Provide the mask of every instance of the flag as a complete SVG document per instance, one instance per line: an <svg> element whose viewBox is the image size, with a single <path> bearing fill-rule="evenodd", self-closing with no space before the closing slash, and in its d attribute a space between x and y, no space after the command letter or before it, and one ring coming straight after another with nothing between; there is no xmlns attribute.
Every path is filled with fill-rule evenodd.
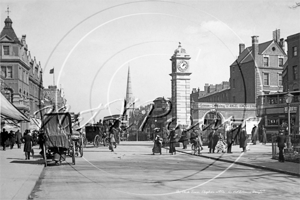
<svg viewBox="0 0 300 200"><path fill-rule="evenodd" d="M54 68L50 69L50 74L53 74L54 72Z"/></svg>

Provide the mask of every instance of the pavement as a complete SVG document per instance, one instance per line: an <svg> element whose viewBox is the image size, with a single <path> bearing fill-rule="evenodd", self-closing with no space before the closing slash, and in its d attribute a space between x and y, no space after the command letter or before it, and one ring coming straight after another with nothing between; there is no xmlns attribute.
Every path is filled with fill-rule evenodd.
<svg viewBox="0 0 300 200"><path fill-rule="evenodd" d="M246 166L277 172L296 176L300 176L300 163L290 162L280 162L276 159L272 159L272 143L262 144L260 143L256 145L249 144L248 146L250 149L245 153L241 152L242 149L237 145L232 146L232 154L224 153L209 153L209 149L205 145L200 155L194 155L197 156L203 157L205 158L217 160L225 162L233 163ZM181 147L177 147L176 150L179 152L191 154L191 149L189 144L186 150Z"/></svg>
<svg viewBox="0 0 300 200"><path fill-rule="evenodd" d="M0 148L0 200L23 200L28 199L28 195L30 194L41 174L44 168L44 164L42 159L40 155L34 155L34 157L29 160L25 160L25 155L23 151L23 145L20 150L16 146L12 149L8 148L4 152L2 146ZM37 146L33 147L35 154L39 154L39 150Z"/></svg>
<svg viewBox="0 0 300 200"><path fill-rule="evenodd" d="M0 167L0 200L21 200L30 199L29 195L33 189L44 168L44 164L39 153L38 146L34 146L35 156L29 160L25 160L25 156L22 148L7 149L6 151L0 150L0 160L1 158ZM241 150L238 145L232 147L232 154L222 153L208 153L208 149L206 145L200 155L196 155L204 158L217 160L252 167L296 176L300 176L300 164L291 162L279 162L276 160L272 159L272 148L271 144L258 144L256 145L250 145L250 150L245 153L241 153ZM141 142L123 142L132 145L138 144L149 148L149 145L152 145L152 141L145 141ZM187 149L182 149L182 147L176 147L177 151L182 153L191 154L191 149L189 144ZM163 154L166 154L167 150L163 150Z"/></svg>

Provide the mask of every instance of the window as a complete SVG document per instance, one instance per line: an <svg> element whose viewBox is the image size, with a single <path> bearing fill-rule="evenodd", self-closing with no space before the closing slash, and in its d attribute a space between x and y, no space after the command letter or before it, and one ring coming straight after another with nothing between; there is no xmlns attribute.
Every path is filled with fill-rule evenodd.
<svg viewBox="0 0 300 200"><path fill-rule="evenodd" d="M293 80L297 80L297 75L298 73L297 66L293 66Z"/></svg>
<svg viewBox="0 0 300 200"><path fill-rule="evenodd" d="M281 86L282 86L282 74L278 74L278 85Z"/></svg>
<svg viewBox="0 0 300 200"><path fill-rule="evenodd" d="M235 66L232 66L232 71L234 74L235 70Z"/></svg>
<svg viewBox="0 0 300 200"><path fill-rule="evenodd" d="M232 87L235 88L235 79L233 79Z"/></svg>
<svg viewBox="0 0 300 200"><path fill-rule="evenodd" d="M4 54L2 55L10 55L9 52L9 46L3 46L3 52Z"/></svg>
<svg viewBox="0 0 300 200"><path fill-rule="evenodd" d="M283 58L279 58L279 67L283 67Z"/></svg>
<svg viewBox="0 0 300 200"><path fill-rule="evenodd" d="M1 72L2 74L1 75L6 78L12 78L12 66L1 66Z"/></svg>
<svg viewBox="0 0 300 200"><path fill-rule="evenodd" d="M297 55L297 46L293 46L295 47L292 47L292 53L293 57L296 57Z"/></svg>
<svg viewBox="0 0 300 200"><path fill-rule="evenodd" d="M264 59L263 63L264 62L263 66L264 64L264 67L268 67L269 65L269 58L267 57L262 58Z"/></svg>
<svg viewBox="0 0 300 200"><path fill-rule="evenodd" d="M263 73L263 85L269 85L269 74L267 73Z"/></svg>
<svg viewBox="0 0 300 200"><path fill-rule="evenodd" d="M237 102L236 101L236 99L234 95L233 97L233 103Z"/></svg>
<svg viewBox="0 0 300 200"><path fill-rule="evenodd" d="M12 78L12 66L7 66L7 77L5 78Z"/></svg>

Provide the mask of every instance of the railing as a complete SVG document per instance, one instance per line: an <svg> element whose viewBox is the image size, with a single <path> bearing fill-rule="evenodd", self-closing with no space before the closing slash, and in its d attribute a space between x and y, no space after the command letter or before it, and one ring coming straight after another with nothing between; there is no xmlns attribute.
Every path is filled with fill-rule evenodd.
<svg viewBox="0 0 300 200"><path fill-rule="evenodd" d="M298 134L294 134L296 135L291 135L286 137L290 137L291 141L290 139L292 146L292 150L293 152L297 152L300 153L300 135ZM278 135L279 134L272 134L272 158L276 158L276 156L279 152L279 147L278 149L276 139ZM286 152L289 150L284 151ZM286 142L288 141L287 139Z"/></svg>

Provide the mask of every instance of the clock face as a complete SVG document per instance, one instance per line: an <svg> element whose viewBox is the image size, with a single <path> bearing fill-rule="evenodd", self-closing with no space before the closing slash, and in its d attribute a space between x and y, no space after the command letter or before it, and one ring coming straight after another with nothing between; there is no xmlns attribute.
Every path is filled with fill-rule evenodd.
<svg viewBox="0 0 300 200"><path fill-rule="evenodd" d="M188 62L186 61L180 61L177 66L177 67L180 72L184 72L185 71L188 69Z"/></svg>

